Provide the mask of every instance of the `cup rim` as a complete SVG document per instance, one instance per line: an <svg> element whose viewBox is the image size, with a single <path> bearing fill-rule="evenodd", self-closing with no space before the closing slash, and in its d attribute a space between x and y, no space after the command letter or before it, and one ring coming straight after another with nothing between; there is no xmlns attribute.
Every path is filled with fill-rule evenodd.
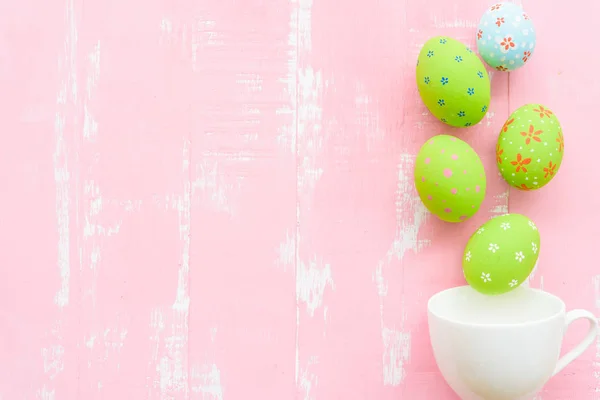
<svg viewBox="0 0 600 400"><path fill-rule="evenodd" d="M566 313L566 305L561 298L553 294L540 289L528 287L526 289L543 295L556 301L560 304L560 309L555 313L547 317L519 323L488 323L466 322L454 320L441 315L432 310L431 304L436 298L454 291L464 290L471 287L468 284L445 289L434 294L429 299L427 305L428 314L435 317L435 318L454 325L458 325L466 327L487 328L503 328L519 326L520 327L528 327L543 324L557 318Z"/></svg>

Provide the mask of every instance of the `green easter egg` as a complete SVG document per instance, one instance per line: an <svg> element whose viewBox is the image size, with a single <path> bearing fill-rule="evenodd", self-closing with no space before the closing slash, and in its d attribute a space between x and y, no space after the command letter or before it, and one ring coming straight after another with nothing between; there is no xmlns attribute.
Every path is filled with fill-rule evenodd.
<svg viewBox="0 0 600 400"><path fill-rule="evenodd" d="M485 196L486 188L486 178L483 164L474 149L465 142L451 135L437 135L428 140L420 149L415 162L414 177L416 189L421 199L429 211L441 219L448 222L461 222L473 216L478 210Z"/></svg>
<svg viewBox="0 0 600 400"><path fill-rule="evenodd" d="M538 104L528 104L519 108L512 113L504 124L499 135L496 150L496 160L498 168L502 176L511 186L525 191L538 189L549 183L557 174L562 162L564 151L564 142L561 126L555 114L545 106Z"/></svg>
<svg viewBox="0 0 600 400"><path fill-rule="evenodd" d="M465 278L469 285L479 292L490 295L502 294L511 291L523 283L531 273L537 262L540 248L540 236L536 225L526 216L519 214L507 214L489 219L470 238L464 250L462 265Z"/></svg>
<svg viewBox="0 0 600 400"><path fill-rule="evenodd" d="M427 41L422 48L418 57L416 72L417 85L421 97L425 105L434 116L443 122L455 127L466 127L477 124L483 118L487 111L490 103L490 81L487 71L478 56L464 44L454 39L444 36L437 36Z"/></svg>

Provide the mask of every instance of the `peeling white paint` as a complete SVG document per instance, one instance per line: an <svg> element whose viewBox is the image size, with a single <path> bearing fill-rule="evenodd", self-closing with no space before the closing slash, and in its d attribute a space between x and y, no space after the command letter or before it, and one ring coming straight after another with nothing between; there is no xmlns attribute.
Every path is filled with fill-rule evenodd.
<svg viewBox="0 0 600 400"><path fill-rule="evenodd" d="M241 86L248 92L253 93L262 92L263 78L259 74L255 73L246 72L242 72L237 74L236 80L236 84ZM259 108L254 109L256 113L261 113Z"/></svg>
<svg viewBox="0 0 600 400"><path fill-rule="evenodd" d="M296 170L297 187L295 243L294 247L296 272L296 326L295 361L295 381L298 388L302 391L302 385L306 385L305 381L301 380L299 342L301 304L304 304L309 316L314 316L316 309L323 306L323 297L327 287L335 289L330 265L322 261L318 255L312 255L310 260L301 259L300 254L301 242L300 238L301 204L308 206L317 184L324 171L318 163L318 158L324 147L325 137L322 127L322 97L324 81L321 71L316 70L310 65L304 62L304 55L311 51L312 15L312 0L290 0L291 7L288 61L288 74L281 80L287 84L291 107L281 108L277 113L289 115L293 121L290 126L284 126L279 133L278 142L296 154ZM285 243L285 254L291 258L291 244Z"/></svg>
<svg viewBox="0 0 600 400"><path fill-rule="evenodd" d="M402 382L405 376L405 372L404 365L409 359L411 351L411 337L410 333L399 331L384 327L382 333L384 349L383 360L383 369L384 385L397 386Z"/></svg>
<svg viewBox="0 0 600 400"><path fill-rule="evenodd" d="M169 19L165 17L163 17L160 23L160 28L162 32L168 34L166 35L170 35L172 33L173 29L173 22Z"/></svg>
<svg viewBox="0 0 600 400"><path fill-rule="evenodd" d="M93 349L95 345L96 339L97 341L97 337L96 335L92 335L85 339L85 344L88 349Z"/></svg>
<svg viewBox="0 0 600 400"><path fill-rule="evenodd" d="M321 153L326 139L322 132L322 109L321 102L323 83L322 75L320 71L315 71L309 66L298 69L299 102L298 107L297 139L298 147L297 153L298 173L297 182L299 191L308 191L310 194L315 189L317 181L320 179L323 173L323 169L317 165L317 156ZM310 29L310 22L301 21L300 26L308 25L307 29ZM300 0L301 8L304 2ZM305 12L300 15L307 15ZM310 14L305 18L310 18ZM313 3L309 1L305 3Z"/></svg>
<svg viewBox="0 0 600 400"><path fill-rule="evenodd" d="M297 127L296 123L297 117L297 82L298 60L298 8L297 4L298 0L290 0L291 6L291 12L289 22L287 69L286 75L278 80L286 87L285 91L288 98L288 101L280 107L276 109L276 115L284 116L288 117L289 123L282 124L278 130L277 143L284 149L292 153L296 153L297 137Z"/></svg>
<svg viewBox="0 0 600 400"><path fill-rule="evenodd" d="M215 211L223 212L230 215L234 215L233 203L232 198L241 192L242 182L242 178L238 179L235 184L228 182L220 168L219 162L204 159L196 167L196 173L200 175L191 184L192 195L198 191L208 197L209 202L203 202L204 205L211 204Z"/></svg>
<svg viewBox="0 0 600 400"><path fill-rule="evenodd" d="M153 310L150 317L150 327L154 333L150 340L153 346L152 351L152 366L158 376L153 387L159 390L162 399L169 399L176 393L188 395L190 390L188 382L188 356L189 312L190 299L189 292L189 272L191 233L191 209L192 187L190 176L191 154L191 142L186 138L183 143L182 161L183 183L183 194L167 196L167 204L178 213L179 237L181 244L181 256L179 264L177 286L175 292L174 301L170 310L160 309Z"/></svg>
<svg viewBox="0 0 600 400"><path fill-rule="evenodd" d="M191 162L190 148L191 144L187 139L183 147L183 170L186 177L184 184L184 192L179 203L178 209L179 223L179 234L182 245L181 263L178 273L178 282L176 300L173 306L174 310L183 314L187 322L190 301L188 284L189 276L190 248L191 242L191 207L192 189L189 174L189 166Z"/></svg>
<svg viewBox="0 0 600 400"><path fill-rule="evenodd" d="M223 388L221 382L221 373L219 369L214 363L210 365L206 365L199 367L196 366L192 367L191 377L192 381L192 390L194 393L198 393L202 395L202 399L211 400L223 400Z"/></svg>
<svg viewBox="0 0 600 400"><path fill-rule="evenodd" d="M297 267L296 286L297 299L299 303L305 303L308 315L314 316L316 310L323 305L323 296L327 287L334 289L334 284L331 273L331 266L319 259L315 256L306 263L301 260Z"/></svg>
<svg viewBox="0 0 600 400"><path fill-rule="evenodd" d="M427 239L418 239L419 228L425 223L429 214L426 208L415 192L412 173L416 156L408 154L401 154L398 166L398 178L395 204L397 229L395 237L390 248L387 253L387 260L389 263L393 259L401 260L407 251L419 252L423 248L430 245L431 241ZM410 216L405 215L410 212Z"/></svg>
<svg viewBox="0 0 600 400"><path fill-rule="evenodd" d="M69 214L70 202L69 196L70 188L69 184L70 176L68 161L68 154L65 136L65 129L67 114L66 108L69 100L76 104L77 98L77 79L76 56L78 35L75 20L73 0L67 0L65 19L67 26L67 32L64 45L64 53L59 56L59 70L63 75L60 88L57 93L57 109L54 129L56 137L56 143L53 157L54 175L56 190L56 212L59 238L58 243L58 263L61 285L55 296L55 303L61 308L67 306L69 302L70 292L70 218Z"/></svg>
<svg viewBox="0 0 600 400"><path fill-rule="evenodd" d="M439 18L437 15L433 14L431 16L433 20L434 27L437 29L456 28L462 28L473 29L478 26L478 21L468 20L457 18L452 20L444 18Z"/></svg>
<svg viewBox="0 0 600 400"><path fill-rule="evenodd" d="M404 330L404 319L398 324L389 324L384 317L384 300L388 293L388 285L385 278L385 269L389 267L394 260L401 261L408 250L417 253L422 249L430 244L430 240L418 238L419 230L427 220L428 214L427 210L419 198L414 188L411 171L414 167L415 156L408 154L401 154L398 166L398 181L396 193L396 218L397 230L391 245L384 258L380 260L374 271L373 278L380 300L380 315L383 350L383 376L385 385L396 386L401 384L405 376L404 364L409 360L411 352L411 333ZM399 305L404 310L404 303L402 299ZM399 325L399 329L395 329L395 325Z"/></svg>
<svg viewBox="0 0 600 400"><path fill-rule="evenodd" d="M216 21L212 20L205 20L201 19L192 25L191 45L192 63L192 71L199 71L199 56L202 48L206 47L221 46L225 43L223 39L217 31L216 26Z"/></svg>
<svg viewBox="0 0 600 400"><path fill-rule="evenodd" d="M492 218L500 215L504 215L508 213L508 205L509 189L507 188L503 193L498 194L493 197L494 203L490 210L489 209Z"/></svg>
<svg viewBox="0 0 600 400"><path fill-rule="evenodd" d="M174 317L179 316L179 319L174 318L172 322L166 315L166 311L159 309L155 309L151 314L150 326L154 333L150 338L152 345L152 354L151 367L157 374L157 380L154 380L153 387L159 391L161 399L170 399L173 393L182 393L187 395L188 391L187 372L187 322L178 310L171 313ZM168 331L173 334L163 337L169 323Z"/></svg>
<svg viewBox="0 0 600 400"><path fill-rule="evenodd" d="M383 262L380 261L377 267L374 275L373 280L376 284L377 290L378 290L378 294L380 298L387 296L388 292L388 285L383 276Z"/></svg>
<svg viewBox="0 0 600 400"><path fill-rule="evenodd" d="M315 387L318 386L318 378L315 374L308 371L308 369L303 369L300 374L299 389L303 400L316 400L317 398L314 392Z"/></svg>
<svg viewBox="0 0 600 400"><path fill-rule="evenodd" d="M84 112L83 137L87 140L93 140L97 137L98 129L98 125L89 108L89 100L91 100L99 79L100 73L100 42L98 41L91 52L88 55L89 70L86 82L86 97L83 104Z"/></svg>
<svg viewBox="0 0 600 400"><path fill-rule="evenodd" d="M487 127L491 126L492 123L494 123L495 112L494 112L490 110L486 113L484 120L483 119L480 123L484 123L482 122L485 121L485 123Z"/></svg>
<svg viewBox="0 0 600 400"><path fill-rule="evenodd" d="M97 122L91 113L87 104L84 104L84 116L83 135L85 139L92 140L97 136L98 128Z"/></svg>
<svg viewBox="0 0 600 400"><path fill-rule="evenodd" d="M160 309L155 309L151 311L150 320L150 328L153 332L153 335L149 338L152 345L151 353L152 357L151 358L153 363L158 363L160 345L161 343L161 335L164 330L166 325L163 311Z"/></svg>
<svg viewBox="0 0 600 400"><path fill-rule="evenodd" d="M63 358L65 351L64 347L61 345L52 345L48 348L42 349L43 366L44 372L51 380L55 378L58 374L64 370L64 363Z"/></svg>
<svg viewBox="0 0 600 400"><path fill-rule="evenodd" d="M106 353L111 350L114 351L119 352L123 347L129 331L125 328L106 328L103 333L103 344L105 348ZM106 354L106 358L108 358L108 354Z"/></svg>
<svg viewBox="0 0 600 400"><path fill-rule="evenodd" d="M87 95L88 99L91 99L93 91L97 85L98 80L100 75L100 41L97 41L96 45L94 46L92 51L88 55L88 59L90 66L90 72L87 78L86 87Z"/></svg>
<svg viewBox="0 0 600 400"><path fill-rule="evenodd" d="M284 240L278 245L277 252L278 256L276 262L277 265L283 267L284 271L289 267L293 267L296 255L295 238L289 231L286 231L286 235Z"/></svg>
<svg viewBox="0 0 600 400"><path fill-rule="evenodd" d="M53 389L48 389L48 388L44 386L43 388L38 391L36 398L39 400L56 400L55 394L55 390Z"/></svg>
<svg viewBox="0 0 600 400"><path fill-rule="evenodd" d="M106 226L96 223L95 219L102 212L104 202L99 187L94 180L89 179L84 182L84 192L89 202L89 206L85 216L85 223L83 233L83 238L88 239L97 236L110 237L119 233L123 221L119 221L112 225Z"/></svg>

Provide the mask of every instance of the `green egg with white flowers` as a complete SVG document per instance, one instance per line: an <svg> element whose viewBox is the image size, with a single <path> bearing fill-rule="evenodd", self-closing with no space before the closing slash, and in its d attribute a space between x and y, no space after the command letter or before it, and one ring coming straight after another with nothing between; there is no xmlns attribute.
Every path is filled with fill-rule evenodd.
<svg viewBox="0 0 600 400"><path fill-rule="evenodd" d="M418 57L416 72L417 87L422 100L428 109L436 118L449 125L456 127L468 127L479 123L486 114L490 104L491 96L490 80L484 65L478 56L467 46L458 40L445 36L437 36L428 40L423 46Z"/></svg>
<svg viewBox="0 0 600 400"><path fill-rule="evenodd" d="M468 284L478 292L489 295L498 295L512 291L526 281L537 263L540 251L540 235L537 227L531 219L521 214L512 213L494 217L482 224L472 235L465 246L462 263L464 276Z"/></svg>

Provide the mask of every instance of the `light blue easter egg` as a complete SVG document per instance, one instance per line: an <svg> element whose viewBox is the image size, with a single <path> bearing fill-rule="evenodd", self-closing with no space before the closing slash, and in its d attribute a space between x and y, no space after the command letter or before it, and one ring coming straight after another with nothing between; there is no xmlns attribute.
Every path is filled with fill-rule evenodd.
<svg viewBox="0 0 600 400"><path fill-rule="evenodd" d="M477 30L477 45L479 53L487 64L499 71L511 71L519 68L526 64L532 57L536 43L536 35L532 20L520 6L510 2L502 2L490 6L482 17Z"/></svg>

